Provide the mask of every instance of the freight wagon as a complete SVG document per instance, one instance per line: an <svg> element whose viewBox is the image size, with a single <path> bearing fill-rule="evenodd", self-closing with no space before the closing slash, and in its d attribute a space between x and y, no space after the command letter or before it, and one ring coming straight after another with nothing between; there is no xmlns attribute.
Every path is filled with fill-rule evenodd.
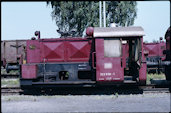
<svg viewBox="0 0 171 113"><path fill-rule="evenodd" d="M42 39L40 37L40 31L35 33L38 38L32 38L32 40L26 40L26 64L22 64L21 67L20 84L22 89L37 86L45 87L52 86L56 87L61 86L86 86L103 85L126 84L137 84L142 85L146 84L146 61L143 49L143 42L144 30L140 27L119 27L109 28L89 27L86 31L87 36L83 38L79 37ZM122 46L123 43L126 46ZM128 59L128 62L125 61Z"/></svg>
<svg viewBox="0 0 171 113"><path fill-rule="evenodd" d="M6 68L7 73L9 73L9 71L13 70L17 70L19 69L19 65L21 62L20 63L21 59L20 61L21 57L23 59L25 59L25 55L26 51L25 53L26 44L26 40L3 40L5 41L1 41L1 67L2 65L5 69Z"/></svg>

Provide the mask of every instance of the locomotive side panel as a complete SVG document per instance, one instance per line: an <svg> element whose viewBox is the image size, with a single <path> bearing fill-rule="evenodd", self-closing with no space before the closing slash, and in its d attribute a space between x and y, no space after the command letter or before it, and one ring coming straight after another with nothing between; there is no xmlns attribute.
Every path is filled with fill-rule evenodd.
<svg viewBox="0 0 171 113"><path fill-rule="evenodd" d="M65 60L65 42L63 41L57 41L53 42L40 42L40 47L41 57L40 55L41 62L64 62Z"/></svg>
<svg viewBox="0 0 171 113"><path fill-rule="evenodd" d="M26 60L27 58L27 63L40 63L40 44L38 40L29 40L25 43L27 43L27 48L26 46L27 52L26 50L27 54L26 52L27 55Z"/></svg>
<svg viewBox="0 0 171 113"><path fill-rule="evenodd" d="M67 42L66 44L67 48L66 46L67 50L67 61L70 62L80 62L80 61L84 62L88 62L90 57L91 41L70 41L72 42L68 41Z"/></svg>
<svg viewBox="0 0 171 113"><path fill-rule="evenodd" d="M99 81L106 81L111 82L113 81L118 82L122 82L124 79L124 73L123 68L121 64L121 50L122 46L119 38L117 39L98 39L98 38L94 41L96 41L96 80Z"/></svg>
<svg viewBox="0 0 171 113"><path fill-rule="evenodd" d="M40 44L40 52L39 50L40 56L40 62L87 62L89 61L91 45L91 41L90 40L80 39L64 40L58 39L60 40L48 41L42 41L38 44Z"/></svg>
<svg viewBox="0 0 171 113"><path fill-rule="evenodd" d="M32 64L31 65L29 64L26 64L22 65L22 78L25 79L35 79L37 74L37 66ZM31 71L30 72L30 70L31 70Z"/></svg>

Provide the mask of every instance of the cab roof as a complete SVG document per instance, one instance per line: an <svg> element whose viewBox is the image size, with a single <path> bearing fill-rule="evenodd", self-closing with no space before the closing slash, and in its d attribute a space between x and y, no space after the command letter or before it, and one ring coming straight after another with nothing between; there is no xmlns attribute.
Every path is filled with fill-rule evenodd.
<svg viewBox="0 0 171 113"><path fill-rule="evenodd" d="M136 26L138 27L95 27L94 30L93 37L136 37L143 36L145 35L144 31L142 27Z"/></svg>

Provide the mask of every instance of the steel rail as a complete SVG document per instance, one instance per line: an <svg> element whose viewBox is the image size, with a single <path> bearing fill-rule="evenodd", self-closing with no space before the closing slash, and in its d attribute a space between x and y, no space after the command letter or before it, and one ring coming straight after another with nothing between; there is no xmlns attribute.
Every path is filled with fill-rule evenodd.
<svg viewBox="0 0 171 113"><path fill-rule="evenodd" d="M1 78L19 78L19 74L1 74Z"/></svg>

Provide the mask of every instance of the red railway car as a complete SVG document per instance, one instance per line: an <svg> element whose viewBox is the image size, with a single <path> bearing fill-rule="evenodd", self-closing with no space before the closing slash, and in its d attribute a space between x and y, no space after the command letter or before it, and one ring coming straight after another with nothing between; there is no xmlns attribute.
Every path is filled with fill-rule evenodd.
<svg viewBox="0 0 171 113"><path fill-rule="evenodd" d="M55 87L63 85L66 86L81 86L90 85L94 86L99 85L105 85L133 83L143 85L141 84L146 84L146 63L143 48L143 40L144 30L140 27L122 27L106 28L102 28L94 27L96 28L89 27L86 32L87 36L83 38L79 37L67 38L41 39L40 38L40 32L35 32L38 37L37 39L29 40L26 43L26 64L21 64L21 69L20 84L22 89L34 86L55 86ZM128 62L125 61L128 59ZM121 45L124 44L124 46Z"/></svg>
<svg viewBox="0 0 171 113"><path fill-rule="evenodd" d="M166 50L166 44L160 37L160 41L159 42L151 43L144 43L144 50L148 52L148 56L146 57L147 65L147 72L150 73L158 73L163 72L164 74L164 66L162 65L162 61L165 59L166 55L164 54L163 53L164 50Z"/></svg>

